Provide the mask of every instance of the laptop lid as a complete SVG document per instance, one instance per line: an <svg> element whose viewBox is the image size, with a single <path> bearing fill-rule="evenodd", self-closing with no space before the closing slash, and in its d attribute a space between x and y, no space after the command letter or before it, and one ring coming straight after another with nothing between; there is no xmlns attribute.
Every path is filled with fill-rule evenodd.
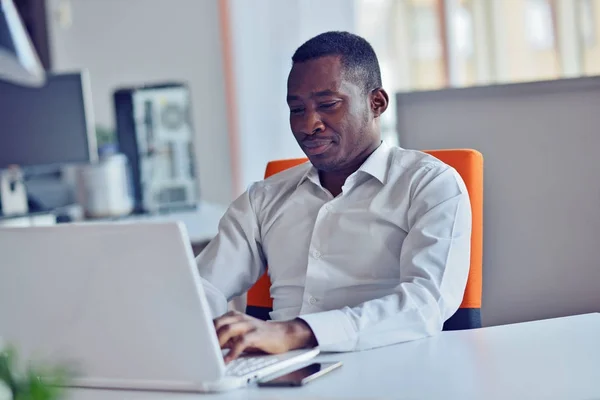
<svg viewBox="0 0 600 400"><path fill-rule="evenodd" d="M194 389L198 382L216 381L224 376L225 367L185 228L180 223L161 223L105 223L60 225L48 227L10 228L0 229L0 335L6 343L15 345L23 358L43 361L75 363L82 386L126 388Z"/></svg>

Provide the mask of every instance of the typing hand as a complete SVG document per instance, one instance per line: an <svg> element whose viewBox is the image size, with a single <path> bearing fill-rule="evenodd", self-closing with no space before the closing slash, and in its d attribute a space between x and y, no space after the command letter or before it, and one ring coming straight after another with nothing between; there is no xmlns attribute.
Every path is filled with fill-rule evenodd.
<svg viewBox="0 0 600 400"><path fill-rule="evenodd" d="M226 363L235 359L243 352L254 352L261 351L266 353L275 354L297 349L316 346L317 342L311 329L303 320L298 319L281 322L266 322L235 311L231 311L214 320L215 327L221 348L231 350L225 357Z"/></svg>

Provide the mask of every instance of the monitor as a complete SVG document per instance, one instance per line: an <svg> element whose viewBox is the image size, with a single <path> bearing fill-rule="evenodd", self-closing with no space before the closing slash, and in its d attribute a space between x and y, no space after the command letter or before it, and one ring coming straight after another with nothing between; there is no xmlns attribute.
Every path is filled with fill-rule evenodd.
<svg viewBox="0 0 600 400"><path fill-rule="evenodd" d="M93 162L96 158L96 146L90 89L88 75L84 72L59 74L48 74L46 84L38 88L24 87L0 80L0 169L13 165L24 167L47 166Z"/></svg>

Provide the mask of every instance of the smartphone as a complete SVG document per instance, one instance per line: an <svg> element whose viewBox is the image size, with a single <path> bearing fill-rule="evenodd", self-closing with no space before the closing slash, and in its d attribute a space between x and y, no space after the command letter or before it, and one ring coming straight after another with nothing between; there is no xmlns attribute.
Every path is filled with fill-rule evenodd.
<svg viewBox="0 0 600 400"><path fill-rule="evenodd" d="M274 378L269 380L259 381L258 385L262 387L300 386L302 386L312 381L317 378L326 374L338 368L342 365L342 362L325 362L321 363L314 363L286 374Z"/></svg>

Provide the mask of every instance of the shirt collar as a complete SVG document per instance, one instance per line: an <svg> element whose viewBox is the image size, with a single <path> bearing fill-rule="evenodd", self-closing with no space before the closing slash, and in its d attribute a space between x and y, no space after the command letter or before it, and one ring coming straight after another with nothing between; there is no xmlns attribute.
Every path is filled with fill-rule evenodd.
<svg viewBox="0 0 600 400"><path fill-rule="evenodd" d="M317 169L309 162L308 163L309 167L297 184L296 188L300 186L304 181L309 180L314 183L320 186L320 181Z"/></svg>
<svg viewBox="0 0 600 400"><path fill-rule="evenodd" d="M368 174L380 181L383 184L385 184L387 179L388 162L389 154L391 150L390 146L382 141L380 145L367 159L361 166L358 170Z"/></svg>
<svg viewBox="0 0 600 400"><path fill-rule="evenodd" d="M391 149L389 145L382 141L380 145L366 160L357 171L361 171L370 175L378 180L383 184L385 184L387 179L388 161L388 157ZM305 180L309 180L320 186L320 181L318 171L314 166L311 165L299 181L297 187L301 185Z"/></svg>

